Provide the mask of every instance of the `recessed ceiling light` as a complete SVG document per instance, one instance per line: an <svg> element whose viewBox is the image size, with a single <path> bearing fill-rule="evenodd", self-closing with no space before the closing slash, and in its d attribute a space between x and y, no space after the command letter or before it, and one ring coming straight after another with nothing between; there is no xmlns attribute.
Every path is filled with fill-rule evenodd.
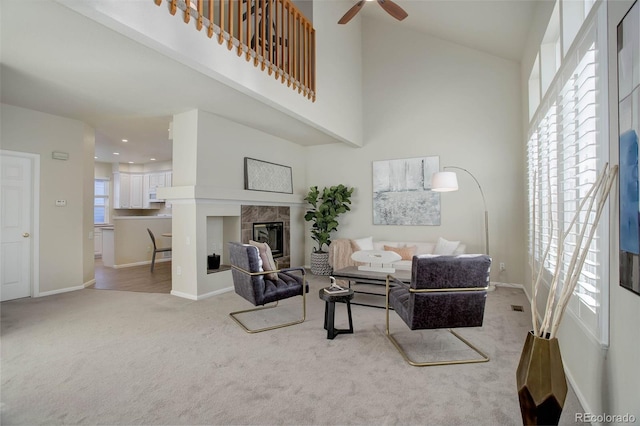
<svg viewBox="0 0 640 426"><path fill-rule="evenodd" d="M122 143L123 142L125 143L129 141L126 139L122 139Z"/></svg>
<svg viewBox="0 0 640 426"><path fill-rule="evenodd" d="M120 155L119 152L114 152L113 155Z"/></svg>
<svg viewBox="0 0 640 426"><path fill-rule="evenodd" d="M98 159L98 157L96 156L94 156L94 159Z"/></svg>
<svg viewBox="0 0 640 426"><path fill-rule="evenodd" d="M150 158L150 161L156 161L156 159L154 158Z"/></svg>
<svg viewBox="0 0 640 426"><path fill-rule="evenodd" d="M134 164L134 162L132 161L127 162L130 164Z"/></svg>

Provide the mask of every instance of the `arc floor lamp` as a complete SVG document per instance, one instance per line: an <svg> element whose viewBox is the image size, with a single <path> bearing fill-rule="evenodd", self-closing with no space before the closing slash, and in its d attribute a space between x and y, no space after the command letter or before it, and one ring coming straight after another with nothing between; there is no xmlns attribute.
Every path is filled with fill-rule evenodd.
<svg viewBox="0 0 640 426"><path fill-rule="evenodd" d="M449 192L458 190L457 174L455 172L445 171L437 172L432 175L432 190L436 192ZM442 170L454 169L463 171L473 178L479 189L482 197L484 208L485 247L486 254L489 255L489 236L488 213L485 196L482 188L479 182L473 174L466 169L455 166L445 166Z"/></svg>

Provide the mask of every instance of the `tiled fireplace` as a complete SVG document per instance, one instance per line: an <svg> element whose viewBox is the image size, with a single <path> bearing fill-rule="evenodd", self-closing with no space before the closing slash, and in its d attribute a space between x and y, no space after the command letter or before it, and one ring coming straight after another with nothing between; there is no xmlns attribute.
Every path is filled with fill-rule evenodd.
<svg viewBox="0 0 640 426"><path fill-rule="evenodd" d="M241 233L242 243L248 243L250 239L257 240L267 241L280 268L290 267L290 208L282 206L269 206L243 205L241 208Z"/></svg>

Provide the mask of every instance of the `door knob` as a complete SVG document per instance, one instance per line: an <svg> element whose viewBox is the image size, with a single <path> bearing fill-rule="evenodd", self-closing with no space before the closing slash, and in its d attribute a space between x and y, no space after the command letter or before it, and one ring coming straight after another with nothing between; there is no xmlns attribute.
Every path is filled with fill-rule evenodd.
<svg viewBox="0 0 640 426"><path fill-rule="evenodd" d="M26 238L30 237L30 234L28 232L24 232L26 233L23 233L23 237Z"/></svg>

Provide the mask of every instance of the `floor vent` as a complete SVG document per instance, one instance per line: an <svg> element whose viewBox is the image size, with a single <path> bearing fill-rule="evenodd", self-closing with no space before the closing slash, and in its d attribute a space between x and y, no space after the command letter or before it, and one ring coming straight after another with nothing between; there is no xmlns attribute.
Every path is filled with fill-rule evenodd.
<svg viewBox="0 0 640 426"><path fill-rule="evenodd" d="M511 305L511 309L514 311L519 312L524 312L523 306L519 305Z"/></svg>

